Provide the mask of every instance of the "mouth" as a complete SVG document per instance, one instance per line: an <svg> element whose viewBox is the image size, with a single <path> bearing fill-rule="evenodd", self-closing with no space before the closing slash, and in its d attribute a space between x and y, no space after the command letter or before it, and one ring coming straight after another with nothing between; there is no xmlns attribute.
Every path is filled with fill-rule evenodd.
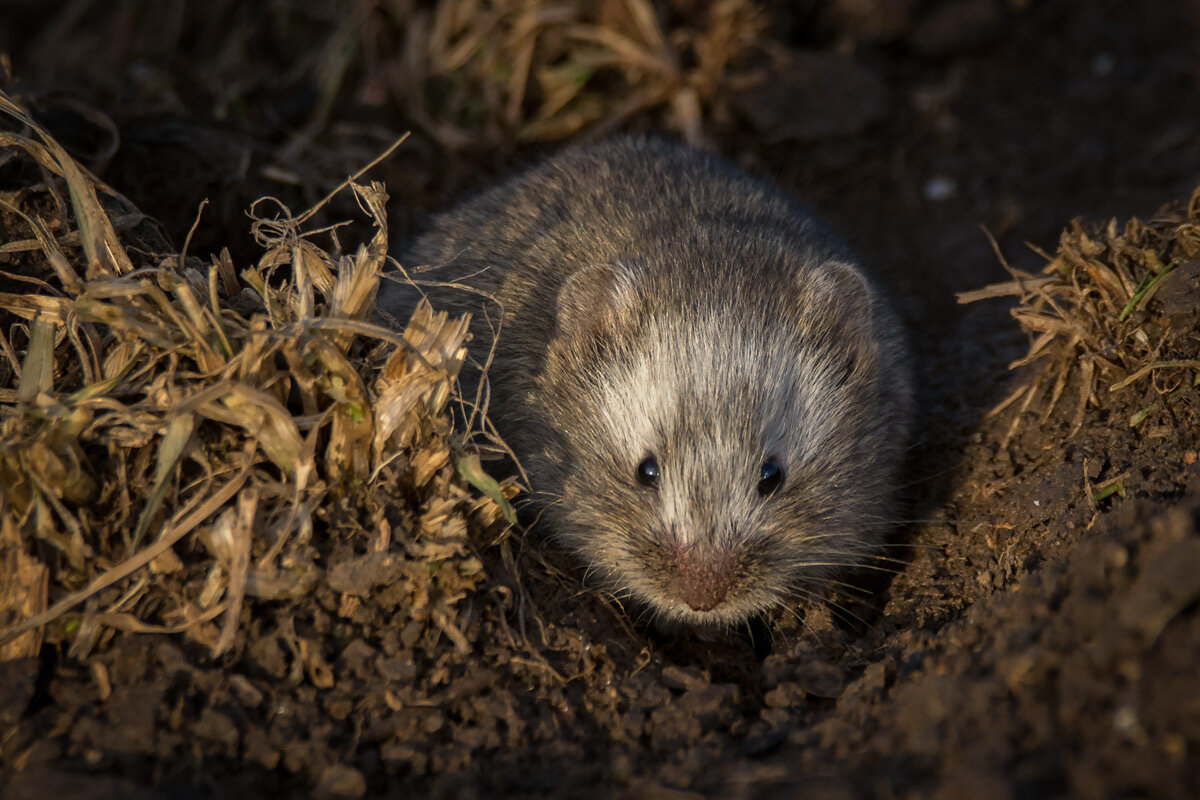
<svg viewBox="0 0 1200 800"><path fill-rule="evenodd" d="M753 601L740 597L732 597L708 610L697 610L684 603L676 602L665 603L649 601L657 615L665 622L672 624L682 624L698 629L731 629L745 625L751 620L765 614L777 601L776 599Z"/></svg>
<svg viewBox="0 0 1200 800"><path fill-rule="evenodd" d="M768 588L773 584L767 575L760 574L760 560L755 558L751 548L741 545L728 544L723 546L676 545L665 549L652 576L659 589L651 599L668 616L702 626L728 626L742 623L779 602L778 594Z"/></svg>
<svg viewBox="0 0 1200 800"><path fill-rule="evenodd" d="M656 623L677 624L699 628L731 628L740 626L783 602L787 579L773 572L771 562L763 559L757 548L734 542L724 544L666 542L645 540L637 550L597 552L592 546L577 550L584 562L596 565L588 571L591 581L608 589L614 597L631 602Z"/></svg>
<svg viewBox="0 0 1200 800"><path fill-rule="evenodd" d="M782 601L778 594L762 588L752 588L739 581L690 582L683 585L672 576L657 580L645 575L623 576L623 594L642 606L659 621L671 624L683 624L698 628L730 628L742 625L752 618L759 616Z"/></svg>

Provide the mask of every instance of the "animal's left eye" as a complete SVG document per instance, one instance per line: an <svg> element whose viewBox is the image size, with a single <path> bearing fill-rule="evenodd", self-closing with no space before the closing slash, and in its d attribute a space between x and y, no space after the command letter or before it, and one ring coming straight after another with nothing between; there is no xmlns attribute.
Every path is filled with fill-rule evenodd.
<svg viewBox="0 0 1200 800"><path fill-rule="evenodd" d="M639 483L643 486L650 488L657 488L659 484L661 474L659 465L655 456L652 454L642 460L637 467L636 476Z"/></svg>
<svg viewBox="0 0 1200 800"><path fill-rule="evenodd" d="M760 496L766 497L772 495L782 484L784 480L784 471L774 459L768 459L761 464L757 489Z"/></svg>

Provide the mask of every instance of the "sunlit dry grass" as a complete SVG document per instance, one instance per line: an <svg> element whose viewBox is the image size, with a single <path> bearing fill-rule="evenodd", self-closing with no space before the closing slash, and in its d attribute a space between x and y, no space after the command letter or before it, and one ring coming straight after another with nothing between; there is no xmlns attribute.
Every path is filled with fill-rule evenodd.
<svg viewBox="0 0 1200 800"><path fill-rule="evenodd" d="M362 245L343 253L335 230L310 230L314 209L296 216L271 199L252 209L254 235L264 252L256 264L239 268L225 252L208 263L164 250L151 222L125 199L84 170L9 97L0 93L0 166L10 187L0 194L0 289L0 378L0 611L0 659L36 655L47 626L82 656L110 629L184 631L219 654L233 647L246 598L273 599L304 595L322 576L312 544L324 508L337 497L354 497L358 508L375 509L366 548L379 553L401 539L404 557L422 566L408 571L413 615L457 638L447 610L482 578L467 535L506 516L513 486L496 487L475 465L470 476L492 496L471 495L457 472L458 442L448 409L463 360L468 320L420 307L402 333L374 324L374 301L388 251L384 187L350 180L341 190L353 193L373 231ZM409 497L414 506L397 529L379 509L393 496Z"/></svg>
<svg viewBox="0 0 1200 800"><path fill-rule="evenodd" d="M1017 403L1017 411L1005 437L1006 443L1016 431L1025 413L1035 407L1045 421L1071 386L1076 393L1072 427L1078 430L1089 406L1104 406L1106 395L1149 380L1161 396L1196 386L1200 378L1200 344L1195 335L1197 316L1170 314L1156 300L1161 290L1195 280L1200 258L1200 187L1186 205L1168 207L1146 223L1133 218L1121 227L1114 219L1101 228L1091 228L1076 219L1061 237L1059 247L1040 274L1034 275L1007 267L1014 280L958 295L961 303L1005 295L1020 298L1011 313L1031 338L1028 353L1009 367L1034 366L1029 378L991 412L996 414ZM1136 425L1146 417L1139 412L1129 421Z"/></svg>

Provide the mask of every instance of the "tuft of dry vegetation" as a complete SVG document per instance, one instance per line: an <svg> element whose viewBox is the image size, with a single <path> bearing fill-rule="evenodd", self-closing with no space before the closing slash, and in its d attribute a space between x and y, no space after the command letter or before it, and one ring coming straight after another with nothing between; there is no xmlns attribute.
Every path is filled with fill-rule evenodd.
<svg viewBox="0 0 1200 800"><path fill-rule="evenodd" d="M442 0L433 4L405 0L354 0L338 3L304 0L281 4L249 4L235 0L164 4L146 0L84 0L64 6L30 60L43 75L68 70L59 41L68 34L74 36L70 60L110 76L146 53L177 61L174 75L138 73L140 88L166 109L182 105L176 86L180 74L192 73L190 83L205 87L217 116L235 117L252 111L256 95L309 97L294 135L299 143L330 123L340 98L351 97L380 110L403 109L408 122L450 149L510 147L514 141L557 140L583 132L600 135L640 112L649 111L659 127L671 127L693 143L699 141L720 87L733 71L748 64L767 22L755 0L655 3L646 0ZM246 70L245 48L257 48L278 69ZM189 60L189 51L205 56Z"/></svg>
<svg viewBox="0 0 1200 800"><path fill-rule="evenodd" d="M1074 380L1077 397L1071 427L1077 431L1089 406L1104 406L1102 396L1148 380L1163 399L1200 385L1200 339L1195 332L1200 321L1200 186L1187 204L1168 206L1146 223L1133 218L1120 227L1115 219L1101 228L1090 228L1077 219L1061 235L1058 250L1038 276L1014 269L997 253L1014 280L959 294L960 303L1007 295L1020 298L1011 313L1031 339L1027 354L1010 365L1010 369L1032 365L1028 378L990 412L995 415L1019 401L1018 410L1004 438L1007 444L1026 412L1040 399L1042 420L1046 421ZM1130 425L1138 425L1159 405L1155 401L1129 418Z"/></svg>
<svg viewBox="0 0 1200 800"><path fill-rule="evenodd" d="M430 13L392 17L405 20L405 36L425 46L407 47L404 64L379 65L397 99L419 112L418 122L436 133L439 140L463 146L476 138L479 127L490 141L562 139L585 130L596 136L615 129L639 111L665 108L661 121L695 144L701 139L702 119L729 67L758 39L766 20L750 0L717 0L696 13L666 18L647 0L618 0L515 3L507 0L440 2Z"/></svg>
<svg viewBox="0 0 1200 800"><path fill-rule="evenodd" d="M114 630L184 632L219 655L236 646L240 618L251 601L303 596L323 577L319 542L350 538L359 552L389 555L389 579L406 592L408 619L460 641L450 610L484 578L470 536L502 526L515 485L494 483L462 449L467 432L455 431L449 408L457 400L455 379L464 360L468 320L420 306L401 334L374 324L374 301L388 251L384 186L350 179L339 190L352 192L371 227L362 244L343 253L338 226L310 230L315 208L297 216L269 199L252 208L253 232L264 253L256 264L237 268L226 251L207 263L167 249L152 220L85 170L10 97L0 92L0 525L0 660L36 655L44 637L70 642L71 654L81 658ZM324 578L350 607L378 578L345 565ZM469 492L464 473L486 493Z"/></svg>

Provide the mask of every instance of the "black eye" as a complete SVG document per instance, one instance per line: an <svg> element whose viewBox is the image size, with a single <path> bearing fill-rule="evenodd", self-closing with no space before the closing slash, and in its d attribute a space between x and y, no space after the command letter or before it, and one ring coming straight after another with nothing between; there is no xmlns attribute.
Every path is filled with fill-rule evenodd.
<svg viewBox="0 0 1200 800"><path fill-rule="evenodd" d="M782 469L773 459L769 459L761 465L757 489L760 496L766 497L771 495L782 485L784 478L784 474Z"/></svg>
<svg viewBox="0 0 1200 800"><path fill-rule="evenodd" d="M660 477L660 469L657 461L655 457L651 455L642 460L639 464L636 471L636 475L638 482L644 486L655 488L658 486Z"/></svg>

